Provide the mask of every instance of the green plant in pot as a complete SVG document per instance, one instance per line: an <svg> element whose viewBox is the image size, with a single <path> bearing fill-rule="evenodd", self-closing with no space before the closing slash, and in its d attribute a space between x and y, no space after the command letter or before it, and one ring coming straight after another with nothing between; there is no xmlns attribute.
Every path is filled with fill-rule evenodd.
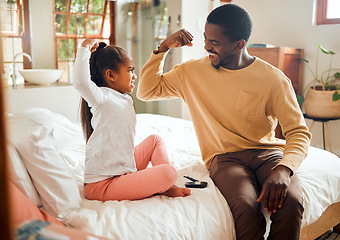
<svg viewBox="0 0 340 240"><path fill-rule="evenodd" d="M318 49L316 61L316 69L314 73L308 64L308 61L305 59L301 59L306 63L308 68L312 74L314 78L308 85L304 91L306 92L306 96L297 96L300 105L304 104L306 114L312 117L321 118L336 118L340 117L340 69L332 68L332 60L335 53L324 48L320 45L318 45ZM323 54L330 55L330 62L329 69L325 71L321 72L320 77L318 71L318 60L320 50Z"/></svg>

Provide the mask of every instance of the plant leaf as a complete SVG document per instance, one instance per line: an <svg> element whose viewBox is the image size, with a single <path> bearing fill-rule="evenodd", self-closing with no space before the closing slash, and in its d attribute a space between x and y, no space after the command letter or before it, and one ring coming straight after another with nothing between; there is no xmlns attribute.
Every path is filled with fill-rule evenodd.
<svg viewBox="0 0 340 240"><path fill-rule="evenodd" d="M334 75L334 76L336 79L340 78L340 72L336 72Z"/></svg>
<svg viewBox="0 0 340 240"><path fill-rule="evenodd" d="M340 95L337 90L336 93L335 91L332 97L332 100L335 101L336 101L340 100Z"/></svg>
<svg viewBox="0 0 340 240"><path fill-rule="evenodd" d="M307 59L303 58L301 58L301 60L307 63L309 63L309 61Z"/></svg>
<svg viewBox="0 0 340 240"><path fill-rule="evenodd" d="M304 101L304 96L302 95L296 95L297 99L297 101L300 107L301 107Z"/></svg>
<svg viewBox="0 0 340 240"><path fill-rule="evenodd" d="M319 44L318 46L321 51L326 54L336 55L335 54L335 53L326 49Z"/></svg>

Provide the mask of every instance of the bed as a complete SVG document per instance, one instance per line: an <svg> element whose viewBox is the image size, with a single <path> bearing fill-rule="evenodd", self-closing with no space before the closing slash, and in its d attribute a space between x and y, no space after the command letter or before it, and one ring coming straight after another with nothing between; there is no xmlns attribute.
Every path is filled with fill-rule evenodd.
<svg viewBox="0 0 340 240"><path fill-rule="evenodd" d="M192 189L192 195L184 198L171 198L159 195L136 201L88 201L83 194L83 180L85 143L79 123L74 123L57 113L41 108L32 108L15 114L7 114L7 123L9 140L7 146L11 162L10 180L22 191L39 207L56 217L62 220L65 225L111 239L138 239L142 240L159 239L178 239L213 240L224 239L231 240L235 239L235 232L233 219L227 203L210 178L208 171L202 162L196 137L191 121L161 115L149 114L137 114L136 145L149 134L158 134L163 137L167 144L171 164L178 170L177 186L184 186L187 179L182 176L188 175L207 182L209 187L202 189ZM300 180L303 189L305 209L301 239L313 239L340 223L340 159L336 155L321 149L310 147L309 154L296 173Z"/></svg>

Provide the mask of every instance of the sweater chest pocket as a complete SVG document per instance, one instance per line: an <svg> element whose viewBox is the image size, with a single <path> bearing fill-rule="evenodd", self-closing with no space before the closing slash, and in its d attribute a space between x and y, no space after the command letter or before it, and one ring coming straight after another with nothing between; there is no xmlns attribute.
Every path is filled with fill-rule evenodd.
<svg viewBox="0 0 340 240"><path fill-rule="evenodd" d="M241 91L238 98L236 107L237 111L241 112L244 115L256 115L259 113L262 100L262 96L260 95L252 94L242 91Z"/></svg>

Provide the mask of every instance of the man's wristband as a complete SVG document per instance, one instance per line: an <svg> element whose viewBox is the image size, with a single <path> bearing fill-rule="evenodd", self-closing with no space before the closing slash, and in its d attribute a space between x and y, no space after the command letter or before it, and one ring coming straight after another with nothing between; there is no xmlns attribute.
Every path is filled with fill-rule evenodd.
<svg viewBox="0 0 340 240"><path fill-rule="evenodd" d="M153 50L154 55L155 54L158 54L159 52L159 47L158 45L157 50Z"/></svg>
<svg viewBox="0 0 340 240"><path fill-rule="evenodd" d="M153 50L154 55L155 54L159 54L160 52L159 53L160 44L157 48L157 50ZM165 51L166 53L169 49L166 51ZM164 53L163 51L162 53Z"/></svg>

